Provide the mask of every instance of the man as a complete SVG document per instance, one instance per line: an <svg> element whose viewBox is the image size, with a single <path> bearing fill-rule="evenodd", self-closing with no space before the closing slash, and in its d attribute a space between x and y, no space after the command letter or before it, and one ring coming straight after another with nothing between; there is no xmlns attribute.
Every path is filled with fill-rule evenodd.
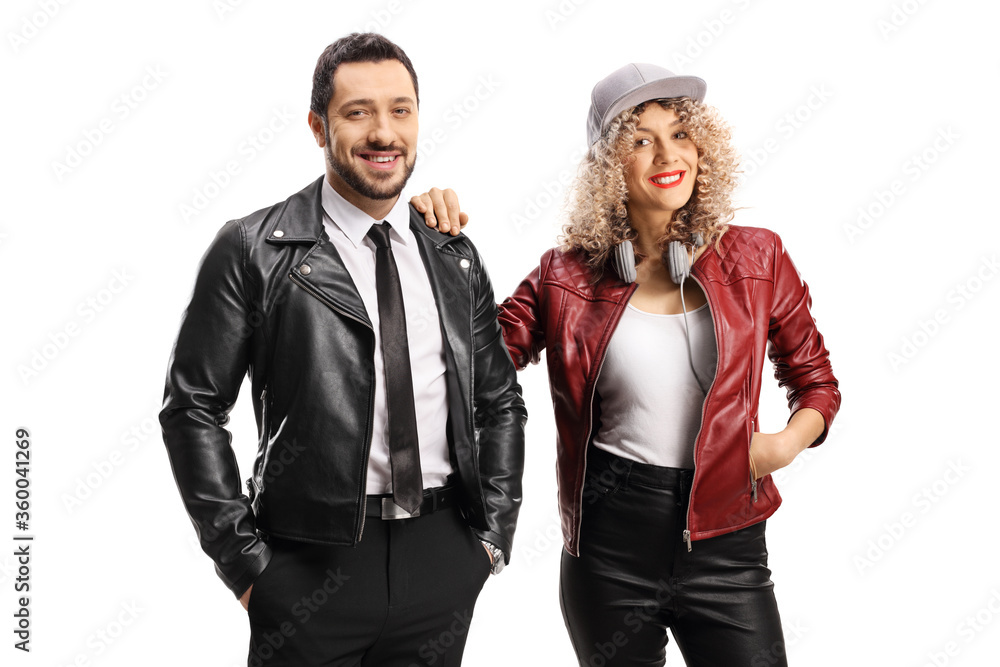
<svg viewBox="0 0 1000 667"><path fill-rule="evenodd" d="M465 236L434 232L399 197L416 161L418 89L416 73L404 51L378 34L353 34L331 44L320 57L315 71L309 124L327 160L326 175L283 202L224 225L204 257L169 365L161 424L175 478L204 550L213 558L219 575L248 610L251 626L249 665L459 665L475 601L487 576L508 561L520 501L525 413L513 366L500 333L493 291L476 249ZM249 373L259 437L258 452L245 496L225 426L244 374Z"/></svg>

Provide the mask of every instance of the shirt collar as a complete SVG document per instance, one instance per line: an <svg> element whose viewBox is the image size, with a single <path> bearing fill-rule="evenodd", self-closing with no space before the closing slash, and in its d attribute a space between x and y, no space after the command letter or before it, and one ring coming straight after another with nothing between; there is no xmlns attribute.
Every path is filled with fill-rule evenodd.
<svg viewBox="0 0 1000 667"><path fill-rule="evenodd" d="M356 247L360 247L372 225L383 221L372 217L349 202L333 188L324 176L322 191L322 205L325 213L333 223ZM391 238L408 246L413 235L409 227L408 199L401 194L384 220L391 225Z"/></svg>

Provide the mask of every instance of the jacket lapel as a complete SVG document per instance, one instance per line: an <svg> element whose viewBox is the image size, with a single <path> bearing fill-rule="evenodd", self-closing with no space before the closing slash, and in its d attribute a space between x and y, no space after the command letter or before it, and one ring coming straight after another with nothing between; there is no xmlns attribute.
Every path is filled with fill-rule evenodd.
<svg viewBox="0 0 1000 667"><path fill-rule="evenodd" d="M292 280L310 292L333 309L360 322L368 327L373 328L364 303L353 280L333 244L327 240L315 245L300 263L291 270Z"/></svg>
<svg viewBox="0 0 1000 667"><path fill-rule="evenodd" d="M266 243L274 245L309 245L309 250L290 270L292 280L332 308L372 328L364 303L343 261L324 231L321 192L324 176L289 198L269 223L266 232ZM473 257L461 243L454 243L465 237L443 234L427 227L421 215L410 206L410 227L418 244L436 302L446 343L456 358L459 368L466 367L464 361L471 359L470 341L472 313L470 281Z"/></svg>
<svg viewBox="0 0 1000 667"><path fill-rule="evenodd" d="M329 307L372 328L364 303L355 284L338 252L327 236L323 226L323 213L321 199L321 190L325 175L288 199L266 231L266 243L277 245L309 245L309 250L290 270L291 278L295 283L322 301Z"/></svg>
<svg viewBox="0 0 1000 667"><path fill-rule="evenodd" d="M473 314L470 284L473 258L463 244L454 242L465 237L440 233L427 227L422 216L411 205L410 210L410 227L416 239L434 296L446 345L455 357L459 369L466 368L471 361L471 325Z"/></svg>
<svg viewBox="0 0 1000 667"><path fill-rule="evenodd" d="M472 323L474 316L471 285L472 257L465 244L453 242L464 237L442 234L427 227L422 216L410 207L410 226L416 240L431 286L439 316L447 371L446 376L449 410L448 436L462 480L475 480L475 462L471 458L470 430L466 427L472 423L471 407L465 398L473 395Z"/></svg>

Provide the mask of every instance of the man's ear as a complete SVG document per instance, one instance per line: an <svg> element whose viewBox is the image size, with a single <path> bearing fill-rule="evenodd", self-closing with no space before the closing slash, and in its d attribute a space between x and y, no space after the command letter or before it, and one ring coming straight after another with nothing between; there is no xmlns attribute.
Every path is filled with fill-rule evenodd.
<svg viewBox="0 0 1000 667"><path fill-rule="evenodd" d="M326 132L324 123L324 119L317 114L310 110L308 114L308 122L318 146L323 149L326 145Z"/></svg>

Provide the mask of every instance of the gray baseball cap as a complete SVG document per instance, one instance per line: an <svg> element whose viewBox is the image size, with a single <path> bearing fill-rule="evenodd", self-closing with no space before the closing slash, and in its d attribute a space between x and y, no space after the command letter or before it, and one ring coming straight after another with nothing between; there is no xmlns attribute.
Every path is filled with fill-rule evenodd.
<svg viewBox="0 0 1000 667"><path fill-rule="evenodd" d="M587 123L588 142L591 146L599 139L613 119L624 110L649 100L688 97L700 102L704 99L707 83L699 77L678 75L658 65L639 63L631 63L617 70L597 83L593 89Z"/></svg>

